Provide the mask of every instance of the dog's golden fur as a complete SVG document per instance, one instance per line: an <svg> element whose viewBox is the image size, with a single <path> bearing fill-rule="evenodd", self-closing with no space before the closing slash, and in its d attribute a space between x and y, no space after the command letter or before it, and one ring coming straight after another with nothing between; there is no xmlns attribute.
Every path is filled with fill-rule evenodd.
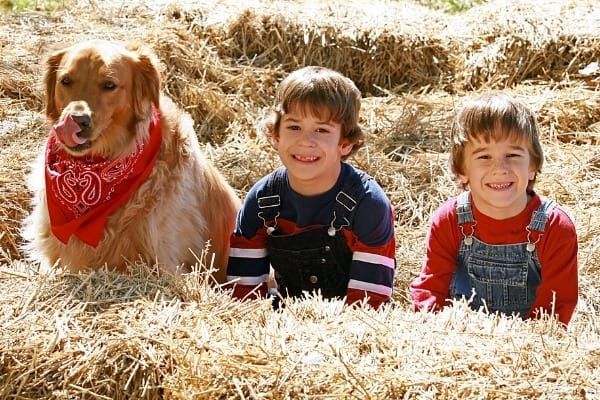
<svg viewBox="0 0 600 400"><path fill-rule="evenodd" d="M65 245L52 234L45 194L44 169L42 158L31 174L30 185L34 193L33 210L24 223L25 252L28 258L48 267L59 264L76 271L106 267L125 272L129 263L140 260L172 272L189 270L206 247L214 254L215 278L224 282L230 239L240 201L223 177L201 152L190 117L160 91L160 76L154 56L140 47L127 47L104 41L90 41L80 43L56 52L48 58L44 80L47 95L46 114L51 124L58 124L67 114L76 112L90 117L90 125L86 132L86 145L64 148L74 157L92 155L111 159L124 156L135 150L137 141L147 139L153 104L158 108L162 126L162 144L153 170L132 197L108 217L101 241L95 248L84 243L73 235Z"/></svg>

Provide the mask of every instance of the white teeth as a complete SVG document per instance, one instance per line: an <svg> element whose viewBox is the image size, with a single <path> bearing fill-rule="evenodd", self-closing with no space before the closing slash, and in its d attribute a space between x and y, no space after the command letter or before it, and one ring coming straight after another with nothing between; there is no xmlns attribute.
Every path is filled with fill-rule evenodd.
<svg viewBox="0 0 600 400"><path fill-rule="evenodd" d="M489 184L489 186L495 189L504 189L508 188L511 184L510 183L507 183L503 184Z"/></svg>
<svg viewBox="0 0 600 400"><path fill-rule="evenodd" d="M318 158L316 157L309 157L299 156L297 155L294 157L300 161L314 161Z"/></svg>

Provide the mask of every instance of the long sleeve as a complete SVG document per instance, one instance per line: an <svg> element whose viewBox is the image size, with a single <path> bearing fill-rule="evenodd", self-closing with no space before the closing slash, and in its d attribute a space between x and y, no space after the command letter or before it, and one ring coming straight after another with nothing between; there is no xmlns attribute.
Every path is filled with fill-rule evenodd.
<svg viewBox="0 0 600 400"><path fill-rule="evenodd" d="M550 214L545 230L536 243L536 250L541 268L541 281L536 291L536 297L527 317L534 318L541 316L540 309L546 314L556 314L561 322L566 325L570 321L577 302L578 295L577 238L574 225L568 216L560 207L556 206ZM438 310L448 304L449 290L456 264L461 237L455 209L457 201L449 200L440 207L434 214L426 242L427 247L425 258L420 276L411 283L409 288L414 309ZM493 245L500 245L516 243L526 243L528 234L526 229L533 213L542 202L537 194L530 202L525 210L518 215L505 220L495 220L481 213L474 207L473 212L477 222L475 236L484 242Z"/></svg>
<svg viewBox="0 0 600 400"><path fill-rule="evenodd" d="M258 190L264 186L265 181L263 177L249 192L238 214L235 229L230 238L230 254L227 269L227 283L226 288L233 288L233 297L240 299L249 298L264 297L267 292L267 284L270 268L269 260L267 252L267 236L263 221L259 218L256 204Z"/></svg>
<svg viewBox="0 0 600 400"><path fill-rule="evenodd" d="M547 223L545 232L538 245L538 253L542 267L541 276L541 282L536 293L536 299L529 313L529 317L541 316L540 309L546 314L556 314L560 322L567 325L571 318L578 300L578 261L577 257L578 247L576 230L574 225L568 216L562 209L555 207Z"/></svg>
<svg viewBox="0 0 600 400"><path fill-rule="evenodd" d="M456 262L460 239L459 231L455 212L456 200L448 200L433 214L431 223L426 238L426 252L420 275L410 284L409 289L413 305L415 311L423 309L433 311L439 310L449 304L449 289L453 274L456 269Z"/></svg>
<svg viewBox="0 0 600 400"><path fill-rule="evenodd" d="M371 233L377 238L374 243L382 243L378 245L368 245L354 238L348 240L353 254L346 300L347 304L352 304L366 297L369 305L376 308L390 299L392 294L395 269L395 244L393 211L390 206L383 205L383 215L379 223L379 228Z"/></svg>

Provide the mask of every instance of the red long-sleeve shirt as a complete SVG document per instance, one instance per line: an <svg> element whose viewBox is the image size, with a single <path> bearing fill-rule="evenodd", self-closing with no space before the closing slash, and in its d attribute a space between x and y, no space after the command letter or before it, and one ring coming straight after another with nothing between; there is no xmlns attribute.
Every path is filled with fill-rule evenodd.
<svg viewBox="0 0 600 400"><path fill-rule="evenodd" d="M578 300L578 263L577 258L578 246L575 226L564 210L557 206L550 213L544 232L536 246L541 268L541 282L537 290L535 301L528 315L529 318L536 317L541 309L550 314L556 314L560 322L566 325L570 320ZM426 254L420 276L410 284L410 293L415 310L423 309L438 310L449 304L449 291L452 278L457 266L457 255L462 237L458 224L456 209L457 200L454 198L443 203L433 216L431 225L426 240ZM527 242L527 233L526 228L530 222L532 214L541 204L541 198L535 194L524 210L516 216L502 220L497 220L483 214L473 205L473 214L477 223L474 234L479 240L492 245L510 244Z"/></svg>

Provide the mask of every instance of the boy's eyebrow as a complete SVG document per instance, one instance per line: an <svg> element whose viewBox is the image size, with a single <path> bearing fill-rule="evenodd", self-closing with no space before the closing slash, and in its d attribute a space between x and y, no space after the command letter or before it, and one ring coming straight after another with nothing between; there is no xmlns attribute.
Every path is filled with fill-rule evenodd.
<svg viewBox="0 0 600 400"><path fill-rule="evenodd" d="M282 123L283 121L290 122L298 122L302 120L304 118L302 117L296 118L288 115L283 115L282 118ZM326 120L322 121L317 121L316 120L317 124L323 125L327 125L332 126L334 125L334 122L331 120Z"/></svg>
<svg viewBox="0 0 600 400"><path fill-rule="evenodd" d="M523 145L522 145L513 144L509 145L510 149L515 150L526 152L528 151L527 147ZM489 145L489 144L484 145L486 146L480 146L473 149L472 153L475 154L483 152L488 151Z"/></svg>

